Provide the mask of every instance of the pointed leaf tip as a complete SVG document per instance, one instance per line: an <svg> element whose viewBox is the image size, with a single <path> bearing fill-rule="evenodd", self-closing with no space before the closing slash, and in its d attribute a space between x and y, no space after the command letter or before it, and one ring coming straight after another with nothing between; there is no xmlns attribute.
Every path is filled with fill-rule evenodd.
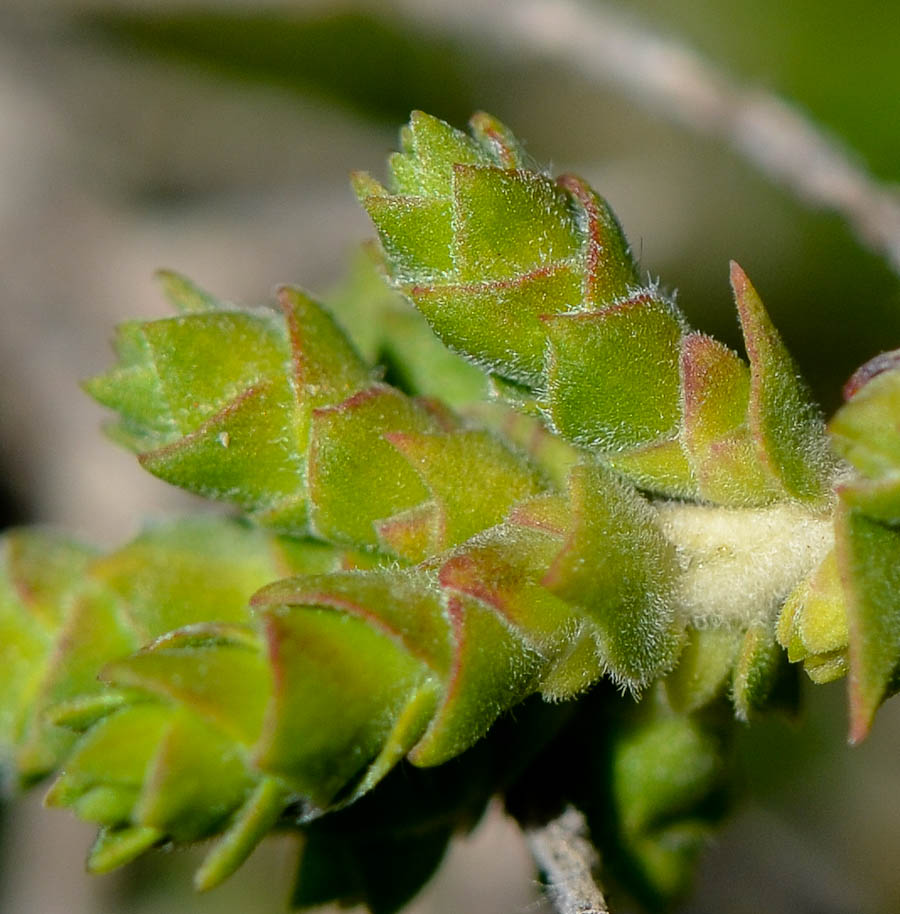
<svg viewBox="0 0 900 914"><path fill-rule="evenodd" d="M161 284L163 293L168 301L182 314L198 313L220 309L222 304L212 295L200 287L184 275L174 270L161 269L156 271L155 278Z"/></svg>
<svg viewBox="0 0 900 914"><path fill-rule="evenodd" d="M823 423L787 349L773 324L757 292L740 266L733 260L730 265L731 279L751 370L750 394L748 420L759 458L773 478L788 496L810 502L821 501L827 494L834 463L827 446Z"/></svg>

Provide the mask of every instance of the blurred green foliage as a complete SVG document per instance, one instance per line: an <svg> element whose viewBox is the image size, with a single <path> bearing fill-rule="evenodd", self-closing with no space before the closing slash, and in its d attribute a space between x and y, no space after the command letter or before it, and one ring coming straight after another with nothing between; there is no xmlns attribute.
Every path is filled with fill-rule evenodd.
<svg viewBox="0 0 900 914"><path fill-rule="evenodd" d="M472 92L460 51L441 37L422 35L393 17L352 10L300 15L291 11L214 9L153 12L111 8L86 15L78 21L91 34L124 48L198 67L225 76L267 84L298 93L316 95L365 117L390 123L403 121L411 108L425 108L451 120L465 119L472 107Z"/></svg>

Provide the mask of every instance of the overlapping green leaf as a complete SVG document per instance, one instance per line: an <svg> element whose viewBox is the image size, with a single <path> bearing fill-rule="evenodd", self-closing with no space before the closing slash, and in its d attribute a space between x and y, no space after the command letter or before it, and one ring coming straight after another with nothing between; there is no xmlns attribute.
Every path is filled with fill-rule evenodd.
<svg viewBox="0 0 900 914"><path fill-rule="evenodd" d="M787 661L801 661L814 681L829 681L849 669L854 739L864 735L879 704L898 684L900 525L897 359L889 356L861 371L830 430L837 449L854 469L841 468L837 525L832 527L836 470L818 415L754 288L736 265L731 275L749 361L689 327L669 296L641 281L622 232L606 202L574 175L555 179L533 167L508 129L486 114L475 115L467 134L415 112L390 163L389 187L358 174L354 184L377 228L382 249L335 298L365 360L327 310L296 289L281 290L281 313L226 306L175 273L161 277L178 316L120 328L115 368L87 384L91 394L120 414L111 432L162 479L236 506L259 525L319 539L297 539L224 520L185 522L150 532L103 558L58 539L11 535L0 583L0 628L11 673L0 694L0 745L18 779L34 779L65 763L48 799L102 827L88 865L106 871L161 842L218 838L195 880L207 889L232 872L268 830L289 821L307 832L297 903L364 900L377 912L394 912L434 869L453 828L479 813L494 785L487 776L459 805L467 814L417 812L404 759L450 786L471 756L537 694L553 701L581 696L604 676L646 701L611 698L598 719L603 798L563 785L552 800L599 802L608 817L613 853L657 903L680 891L721 797L723 696L743 720L797 697ZM529 765L558 725L550 722L521 754ZM381 281L380 260L392 282L419 310L409 311ZM409 855L408 872L392 874L389 859ZM383 802L398 790L404 801L387 816ZM440 347L433 332L487 375Z"/></svg>
<svg viewBox="0 0 900 914"><path fill-rule="evenodd" d="M378 232L389 273L448 346L500 376L531 387L555 429L562 437L600 453L641 488L677 497L698 497L726 504L758 504L791 497L820 505L827 497L832 471L821 423L757 295L737 267L734 282L751 369L726 349L689 332L678 310L656 287L642 287L623 235L606 202L581 180L568 174L554 180L529 165L509 131L483 114L473 118L471 137L417 112L402 135L403 152L392 157L388 189L366 175L357 177L355 187Z"/></svg>
<svg viewBox="0 0 900 914"><path fill-rule="evenodd" d="M900 653L900 605L897 600L900 547L900 440L900 374L896 351L881 354L859 369L845 387L846 402L828 425L836 449L857 471L840 485L841 508L838 513L837 566L845 593L849 651L851 714L851 737L856 741L866 735L879 704L897 688Z"/></svg>

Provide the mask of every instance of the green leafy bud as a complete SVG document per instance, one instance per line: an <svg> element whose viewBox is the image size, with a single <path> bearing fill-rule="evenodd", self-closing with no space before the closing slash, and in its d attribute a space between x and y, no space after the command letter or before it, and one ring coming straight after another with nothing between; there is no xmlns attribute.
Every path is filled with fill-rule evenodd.
<svg viewBox="0 0 900 914"><path fill-rule="evenodd" d="M199 494L235 503L261 524L300 533L308 531L336 543L383 548L415 561L448 547L501 520L513 502L542 490L548 484L530 462L491 433L465 427L458 418L436 402L415 399L376 381L328 314L301 292L287 288L281 292L282 320L271 312L234 310L218 305L174 319L126 326L126 335L142 342L135 351L119 349L124 363L86 385L95 397L123 414L113 433L137 450L142 464L156 475ZM155 397L159 377L181 398L177 422L170 395ZM214 349L234 350L233 361L216 362L209 357ZM152 430L164 426L169 430L161 438ZM456 486L456 479L469 479L469 486ZM194 288L180 279L176 289ZM251 354L245 362L239 356L245 349Z"/></svg>
<svg viewBox="0 0 900 914"><path fill-rule="evenodd" d="M120 327L117 349L121 362L109 372L86 383L86 390L102 403L118 411L121 418L111 429L112 436L139 453L142 465L161 478L205 496L230 501L267 525L301 531L306 527L307 505L304 476L312 413L316 407L340 400L367 384L369 372L327 313L299 291L285 288L280 295L282 317L264 310L242 311L220 304L196 290L191 295L202 297L202 310L190 309L180 317ZM178 290L187 286L187 280L177 279ZM169 274L169 290L176 282Z"/></svg>
<svg viewBox="0 0 900 914"><path fill-rule="evenodd" d="M777 637L792 662L802 661L807 672L813 681L821 683L839 678L847 672L848 625L846 597L840 575L836 553L831 551L812 575L801 582L785 603L778 621Z"/></svg>
<svg viewBox="0 0 900 914"><path fill-rule="evenodd" d="M689 887L697 857L711 839L712 832L728 805L729 732L720 715L675 713L657 689L634 709L610 702L605 708L588 700L593 716L599 715L603 723L580 749L588 756L585 785L576 789L603 862L604 885L617 903L638 910L667 911ZM582 729L590 719L582 717L576 723Z"/></svg>
<svg viewBox="0 0 900 914"><path fill-rule="evenodd" d="M669 496L704 498L721 504L752 505L788 497L821 505L828 497L832 470L821 423L757 295L738 266L733 268L733 281L751 368L730 352L689 330L674 304L653 287L642 289L624 237L608 205L582 180L568 174L555 180L527 166L508 130L491 121L491 142L482 130L485 116L475 116L471 138L436 120L414 115L403 137L404 152L392 158L390 191L367 176L357 176L356 190L376 226L392 281L417 307L446 344L497 375L531 388L556 433L601 455L640 487Z"/></svg>
<svg viewBox="0 0 900 914"><path fill-rule="evenodd" d="M474 116L469 135L415 112L391 161L387 189L365 174L353 179L382 243L334 298L335 310L356 327L353 343L325 308L294 288L280 291L280 312L223 305L179 275L161 274L177 317L120 327L117 365L86 387L119 416L111 431L157 477L235 506L261 527L211 519L161 526L105 557L50 536L13 533L3 541L0 589L0 658L12 672L0 687L0 745L7 768L22 782L61 770L47 798L101 827L88 866L104 872L163 842L217 839L195 879L207 889L231 873L269 829L286 823L307 835L297 903L366 900L375 912L394 912L433 870L454 827L475 820L490 793L522 774L562 724L533 713L535 695L554 701L579 697L605 676L621 691L650 694L639 705L598 688L577 707L601 709L580 746L601 745L594 789L561 790L550 800L605 807L620 858L656 902L678 894L721 797L723 694L741 720L797 697L788 661L800 662L817 683L850 672L852 736L863 737L880 702L900 683L898 375L893 354L860 371L830 429L836 449L853 466L837 474L820 419L755 290L736 264L731 274L748 360L690 328L670 297L640 281L622 231L605 201L576 176L551 177L531 164L508 129L485 113ZM500 731L521 733L502 753L505 767L477 775L468 764ZM412 785L443 784L460 809L421 800ZM408 857L408 873L395 879L385 861L391 853ZM475 784L470 793L454 791L460 771ZM509 712L544 723L518 730Z"/></svg>
<svg viewBox="0 0 900 914"><path fill-rule="evenodd" d="M201 518L153 527L123 548L104 557L53 536L13 532L4 537L0 613L14 676L5 679L1 741L5 767L20 781L34 780L64 765L46 802L70 807L81 817L103 828L88 865L97 872L118 866L162 840L190 841L229 829L223 850L216 850L200 881L212 885L238 865L279 815L290 798L286 787L264 788L269 779L252 764L251 751L260 741L264 718L273 691L271 671L253 626L247 599L261 585L288 573L324 571L372 560L316 543L272 536L242 524L214 518ZM266 810L244 809L259 792L268 799ZM255 829L247 816L269 823Z"/></svg>

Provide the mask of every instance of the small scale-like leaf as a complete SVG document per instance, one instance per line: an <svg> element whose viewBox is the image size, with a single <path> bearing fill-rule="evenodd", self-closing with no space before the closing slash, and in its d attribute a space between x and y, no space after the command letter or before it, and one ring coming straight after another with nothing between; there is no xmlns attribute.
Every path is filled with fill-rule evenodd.
<svg viewBox="0 0 900 914"><path fill-rule="evenodd" d="M786 660L775 639L772 624L767 621L755 623L749 627L743 638L734 668L732 680L732 698L738 718L744 720L750 719L755 713L777 702L793 711L797 703L796 678L788 667Z"/></svg>
<svg viewBox="0 0 900 914"><path fill-rule="evenodd" d="M684 441L698 481L699 493L705 498L721 504L764 504L777 498L778 490L766 468L760 463L748 423L748 412L750 397L750 372L741 359L724 345L702 334L692 332L682 340L681 368L684 397Z"/></svg>
<svg viewBox="0 0 900 914"><path fill-rule="evenodd" d="M601 652L613 678L633 689L640 689L654 677L672 666L679 646L678 622L674 610L674 588L678 570L673 547L664 537L648 504L613 472L599 464L579 465L571 474L570 495L573 507L573 523L564 546L542 582L553 592L582 609L600 631Z"/></svg>
<svg viewBox="0 0 900 914"><path fill-rule="evenodd" d="M130 815L132 821L160 829L178 841L191 841L208 835L220 828L226 818L252 787L254 778L249 769L244 753L216 727L210 726L184 706L174 712L167 730L146 770L141 793Z"/></svg>
<svg viewBox="0 0 900 914"><path fill-rule="evenodd" d="M131 826L121 828L101 830L88 856L87 867L90 873L100 874L109 872L135 859L164 838L164 833L158 829L148 826Z"/></svg>
<svg viewBox="0 0 900 914"><path fill-rule="evenodd" d="M550 344L547 372L546 408L558 433L577 444L606 451L622 451L675 436L681 415L679 360L683 323L670 304L653 294L644 293L602 311L558 315L545 317Z"/></svg>
<svg viewBox="0 0 900 914"><path fill-rule="evenodd" d="M465 430L449 435L392 433L386 437L406 458L436 499L439 511L439 544L444 550L460 543L479 532L500 522L513 505L525 498L538 494L544 487L538 473L492 434L479 430Z"/></svg>
<svg viewBox="0 0 900 914"><path fill-rule="evenodd" d="M224 306L212 295L198 286L186 277L174 271L168 270L158 270L155 277L160 281L163 293L168 300L180 313L187 314L219 310Z"/></svg>
<svg viewBox="0 0 900 914"><path fill-rule="evenodd" d="M760 459L788 495L805 501L820 502L828 492L833 462L828 453L823 424L788 352L773 325L758 294L740 267L732 262L731 278L751 369L749 423Z"/></svg>
<svg viewBox="0 0 900 914"><path fill-rule="evenodd" d="M718 696L724 689L741 642L741 632L731 627L718 627L699 630L694 629L689 632L687 642L679 658L677 667L665 680L667 696L672 707L680 713L689 713L705 706Z"/></svg>
<svg viewBox="0 0 900 914"><path fill-rule="evenodd" d="M376 385L333 407L321 408L314 413L309 463L309 488L312 501L312 523L318 534L330 540L372 545L379 544L374 523L415 507L428 499L430 494L413 468L384 436L389 433L426 433L440 431L440 426L424 408L387 387Z"/></svg>
<svg viewBox="0 0 900 914"><path fill-rule="evenodd" d="M457 280L463 283L486 280L508 280L573 258L580 253L581 243L576 222L566 194L559 186L542 174L526 171L513 171L492 167L455 164L453 172L453 259Z"/></svg>
<svg viewBox="0 0 900 914"><path fill-rule="evenodd" d="M577 270L566 262L542 267L513 278L465 283L450 282L412 285L403 289L446 345L505 377L533 385L539 382L543 364L547 332L540 319L542 315L572 310L578 305L581 295L581 279Z"/></svg>
<svg viewBox="0 0 900 914"><path fill-rule="evenodd" d="M894 686L900 655L900 532L868 518L855 509L843 507L837 516L837 554L841 577L847 594L849 633L851 740L856 742L864 738L870 727L874 713Z"/></svg>
<svg viewBox="0 0 900 914"><path fill-rule="evenodd" d="M441 764L459 754L484 735L502 711L524 699L532 690L539 674L546 666L546 660L529 645L522 637L479 601L461 595L448 598L448 611L453 629L456 655L444 698L426 732L409 756L415 764L426 766Z"/></svg>
<svg viewBox="0 0 900 914"><path fill-rule="evenodd" d="M229 642L192 647L170 647L162 641L161 646L145 650L125 659L115 661L104 668L102 677L113 684L143 689L147 692L182 704L216 725L233 739L249 747L255 743L260 733L266 701L271 690L270 671L259 651Z"/></svg>
<svg viewBox="0 0 900 914"><path fill-rule="evenodd" d="M289 785L319 807L326 805L375 758L407 704L430 675L426 666L381 629L351 615L324 608L284 606L266 609L265 626L275 684L263 733L256 749L256 764L284 778Z"/></svg>
<svg viewBox="0 0 900 914"><path fill-rule="evenodd" d="M282 784L275 778L262 778L248 798L236 813L226 832L215 844L195 873L194 886L199 892L214 888L234 872L275 824L287 802L286 792Z"/></svg>
<svg viewBox="0 0 900 914"><path fill-rule="evenodd" d="M607 202L584 181L573 175L563 175L557 181L558 185L568 191L576 207L576 213L584 239L584 248L582 252L585 268L584 290L583 299L585 306L599 309L610 306L616 300L626 298L639 284L638 274L622 229Z"/></svg>

